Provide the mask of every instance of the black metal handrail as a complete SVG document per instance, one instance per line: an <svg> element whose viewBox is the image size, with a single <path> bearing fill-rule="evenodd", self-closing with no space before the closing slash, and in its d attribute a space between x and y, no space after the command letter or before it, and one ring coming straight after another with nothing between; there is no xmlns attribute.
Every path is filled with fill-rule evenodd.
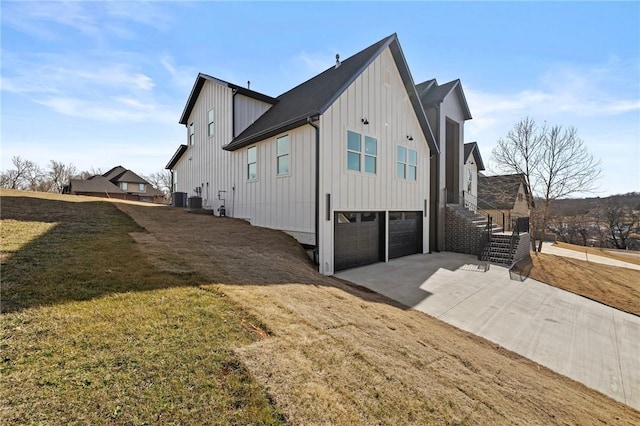
<svg viewBox="0 0 640 426"><path fill-rule="evenodd" d="M513 233L517 235L521 233L528 233L530 228L530 224L528 215L523 217L517 217L511 219L511 228Z"/></svg>

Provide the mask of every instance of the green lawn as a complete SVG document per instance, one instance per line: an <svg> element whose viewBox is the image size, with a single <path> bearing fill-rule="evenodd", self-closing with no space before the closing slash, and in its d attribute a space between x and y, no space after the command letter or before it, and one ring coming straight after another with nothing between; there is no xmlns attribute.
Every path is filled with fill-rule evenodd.
<svg viewBox="0 0 640 426"><path fill-rule="evenodd" d="M246 325L260 323L222 295L199 287L203 282L195 274L162 272L151 265L139 251L128 233L144 231L109 202L75 202L37 198L24 194L2 191L2 235L1 304L2 312L0 382L0 424L212 424L281 424L284 419L260 386L255 383L233 353L234 349L251 343L257 338Z"/></svg>

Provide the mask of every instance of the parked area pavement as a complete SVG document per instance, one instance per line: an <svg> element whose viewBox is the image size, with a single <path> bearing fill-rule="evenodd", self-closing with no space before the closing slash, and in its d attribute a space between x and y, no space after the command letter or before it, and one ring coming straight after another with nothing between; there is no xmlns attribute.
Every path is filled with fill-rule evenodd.
<svg viewBox="0 0 640 426"><path fill-rule="evenodd" d="M556 246L552 243L543 243L543 247L542 252L559 256L577 259L585 261L598 263L607 265L632 269L640 270L640 265L607 257L589 254L575 250L567 249Z"/></svg>
<svg viewBox="0 0 640 426"><path fill-rule="evenodd" d="M340 272L336 276L384 295L464 330L485 338L540 364L582 383L640 411L640 317L627 313L531 279L523 281L511 279L507 268L492 264L487 272L475 256L446 252L414 255Z"/></svg>

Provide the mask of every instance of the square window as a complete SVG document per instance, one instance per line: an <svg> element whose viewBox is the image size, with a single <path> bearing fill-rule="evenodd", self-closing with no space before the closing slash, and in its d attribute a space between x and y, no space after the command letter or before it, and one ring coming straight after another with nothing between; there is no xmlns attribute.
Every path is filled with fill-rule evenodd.
<svg viewBox="0 0 640 426"><path fill-rule="evenodd" d="M145 190L145 185L144 183L140 183L139 186L139 192L144 192Z"/></svg>
<svg viewBox="0 0 640 426"><path fill-rule="evenodd" d="M353 151L361 152L361 135L357 133L349 131L348 132L347 149Z"/></svg>
<svg viewBox="0 0 640 426"><path fill-rule="evenodd" d="M417 181L417 169L418 155L417 151L401 146L397 146L397 177L402 179Z"/></svg>
<svg viewBox="0 0 640 426"><path fill-rule="evenodd" d="M347 152L347 164L348 170L356 171L360 171L360 155L359 153L349 152L351 151Z"/></svg>
<svg viewBox="0 0 640 426"><path fill-rule="evenodd" d="M121 185L121 189L126 191L127 189L128 191L128 183L126 182L122 182Z"/></svg>
<svg viewBox="0 0 640 426"><path fill-rule="evenodd" d="M365 156L365 172L375 174L376 172L376 157L369 156Z"/></svg>

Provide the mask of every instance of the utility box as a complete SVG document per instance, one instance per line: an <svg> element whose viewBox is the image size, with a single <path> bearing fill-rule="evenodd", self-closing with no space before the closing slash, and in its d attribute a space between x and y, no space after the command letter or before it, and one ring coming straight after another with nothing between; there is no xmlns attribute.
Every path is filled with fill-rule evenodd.
<svg viewBox="0 0 640 426"><path fill-rule="evenodd" d="M197 196L193 196L188 198L188 208L192 210L197 210L202 209L202 197Z"/></svg>
<svg viewBox="0 0 640 426"><path fill-rule="evenodd" d="M180 208L186 207L187 203L187 193L183 192L174 192L172 196L172 203L173 207L182 207Z"/></svg>

